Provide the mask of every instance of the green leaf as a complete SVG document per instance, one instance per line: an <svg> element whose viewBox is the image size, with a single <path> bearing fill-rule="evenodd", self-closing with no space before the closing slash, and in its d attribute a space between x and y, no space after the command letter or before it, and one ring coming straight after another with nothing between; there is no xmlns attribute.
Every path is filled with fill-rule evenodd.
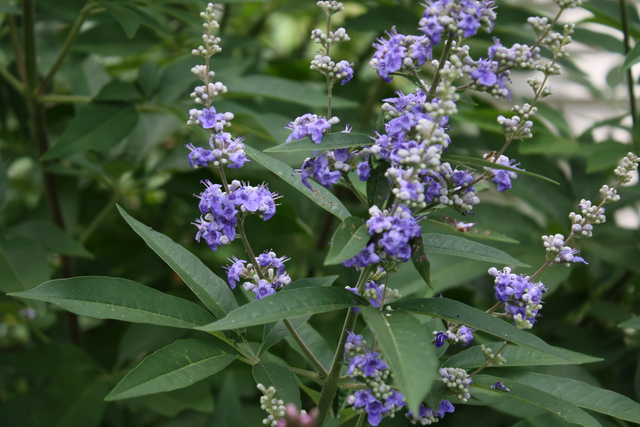
<svg viewBox="0 0 640 427"><path fill-rule="evenodd" d="M442 254L472 259L496 264L517 266L524 267L531 267L519 261L501 250L460 237L434 233L422 234L425 246L425 252Z"/></svg>
<svg viewBox="0 0 640 427"><path fill-rule="evenodd" d="M225 317L228 313L238 307L237 303L227 283L216 275L198 258L186 249L163 234L153 230L127 214L125 210L118 206L119 212L135 232L144 239L145 243L169 265L180 277L184 282L214 315L218 319Z"/></svg>
<svg viewBox="0 0 640 427"><path fill-rule="evenodd" d="M333 235L329 251L324 261L324 265L333 265L338 264L355 256L366 246L370 238L368 227L360 217L351 216L345 219L343 223L339 225Z"/></svg>
<svg viewBox="0 0 640 427"><path fill-rule="evenodd" d="M78 111L68 127L52 147L42 156L40 160L51 160L66 157L92 149L99 151L105 151L121 141L134 127L137 122L137 110L129 104L93 102Z"/></svg>
<svg viewBox="0 0 640 427"><path fill-rule="evenodd" d="M430 270L431 266L424 249L424 243L421 235L414 240L411 245L412 252L411 259L414 266L420 275L428 285L432 289L434 289L431 282Z"/></svg>
<svg viewBox="0 0 640 427"><path fill-rule="evenodd" d="M245 151L249 157L261 164L308 197L323 209L343 220L351 216L346 207L329 191L315 182L311 182L313 190L311 190L303 184L299 176L291 167L284 163L248 146L245 146Z"/></svg>
<svg viewBox="0 0 640 427"><path fill-rule="evenodd" d="M93 276L60 279L48 281L33 289L27 291L10 294L17 297L53 303L73 313L101 319L114 319L138 323L146 323L183 328L194 328L208 323L214 320L213 316L192 302L173 296L168 295L130 280L112 277Z"/></svg>
<svg viewBox="0 0 640 427"><path fill-rule="evenodd" d="M296 289L285 292L280 292L242 306L233 311L226 317L216 322L198 328L205 331L220 331L259 325L287 318L293 318L328 312L351 307L369 305L365 299L343 288L335 287L321 288L312 288Z"/></svg>
<svg viewBox="0 0 640 427"><path fill-rule="evenodd" d="M231 78L224 81L229 90L226 96L230 97L247 96L254 98L257 96L269 99L274 99L308 107L325 108L327 103L327 97L325 93L311 86L292 80L266 75L246 75L239 78ZM333 108L353 108L359 105L354 101L339 97L334 95L332 99L332 104Z"/></svg>
<svg viewBox="0 0 640 427"><path fill-rule="evenodd" d="M472 228L464 232L459 230L451 224L442 221L430 219L423 220L423 221L461 236L466 236L478 239L488 240L509 243L520 243L518 241L494 230L491 230L479 224L474 224Z"/></svg>
<svg viewBox="0 0 640 427"><path fill-rule="evenodd" d="M331 286L339 276L337 275L331 275L333 276L318 277L314 277L302 279L295 280L281 290L281 292L286 292L290 291L294 289L299 289L317 287L324 287Z"/></svg>
<svg viewBox="0 0 640 427"><path fill-rule="evenodd" d="M128 408L135 412L146 409L167 417L177 417L180 413L190 410L201 412L209 413L213 412L214 406L213 397L211 393L210 386L206 381L201 381L187 387L166 392L136 397L126 402Z"/></svg>
<svg viewBox="0 0 640 427"><path fill-rule="evenodd" d="M520 371L518 372L507 372L507 377L572 403L579 407L604 414L634 423L640 423L640 403L616 392L599 388L581 381L569 378L565 378L534 372Z"/></svg>
<svg viewBox="0 0 640 427"><path fill-rule="evenodd" d="M371 328L393 373L394 379L399 388L405 396L409 409L417 413L421 402L430 390L438 364L435 348L431 343L432 336L428 336L421 323L411 314L404 312L393 312L387 315L383 314L376 308L368 306L361 309L366 322Z"/></svg>
<svg viewBox="0 0 640 427"><path fill-rule="evenodd" d="M117 400L180 389L210 376L222 370L238 356L228 353L228 347L210 340L196 339L184 339L175 342L159 350L143 359L141 363L129 372L116 386L105 399L110 400Z"/></svg>
<svg viewBox="0 0 640 427"><path fill-rule="evenodd" d="M283 400L285 405L288 403L294 403L298 409L301 407L300 392L298 381L295 375L283 366L272 362L265 361L261 361L253 366L252 372L256 383L261 383L267 388L274 386L278 397Z"/></svg>
<svg viewBox="0 0 640 427"><path fill-rule="evenodd" d="M495 391L506 398L510 398L526 402L550 412L560 417L565 421L587 427L601 427L601 425L592 417L574 404L547 393L541 391L531 386L512 380L507 382L503 381L510 391ZM475 375L474 380L473 387L480 387L490 391L490 386L504 379L487 375Z"/></svg>
<svg viewBox="0 0 640 427"><path fill-rule="evenodd" d="M479 158L448 154L443 155L443 160L446 161L466 166L473 166L481 168L487 167L491 169L498 169L512 171L520 174L529 176L544 180L555 184L560 185L557 181L551 179L541 175L515 168L495 163Z"/></svg>
<svg viewBox="0 0 640 427"><path fill-rule="evenodd" d="M495 317L483 311L454 300L446 298L425 298L400 302L390 305L394 309L402 309L410 312L438 317L450 321L465 325L473 329L479 330L509 342L527 347L536 351L567 360L571 359L530 332L518 329L513 325Z"/></svg>
<svg viewBox="0 0 640 427"><path fill-rule="evenodd" d="M360 147L366 145L370 145L374 142L368 135L355 133L333 132L324 135L320 144L313 142L309 137L305 137L304 139L281 144L277 146L266 149L265 152L313 152L317 150L322 150L327 151L342 148Z"/></svg>
<svg viewBox="0 0 640 427"><path fill-rule="evenodd" d="M384 163L371 170L370 176L366 183L367 199L368 205L371 206L375 205L381 208L389 196L391 189L391 184L385 174L385 173L389 166L388 163Z"/></svg>
<svg viewBox="0 0 640 427"><path fill-rule="evenodd" d="M604 359L594 357L557 347L552 347L560 353L564 355L566 359L556 357L522 346L515 346L509 345L503 349L500 353L507 361L504 365L496 366L498 368L502 367L523 366L562 365L572 364L595 363ZM482 366L485 362L485 358L479 345L463 351L450 357L443 365L467 369L473 369ZM484 344L484 346L493 350L494 354L502 347L503 342Z"/></svg>
<svg viewBox="0 0 640 427"><path fill-rule="evenodd" d="M76 257L93 258L93 255L79 243L53 223L49 221L41 220L26 220L11 228L6 232L6 236L27 237L40 242L47 252L67 255Z"/></svg>
<svg viewBox="0 0 640 427"><path fill-rule="evenodd" d="M110 14L116 19L123 29L129 39L134 37L142 21L135 11L127 7L126 8L126 3L102 0L98 1L106 10Z"/></svg>
<svg viewBox="0 0 640 427"><path fill-rule="evenodd" d="M640 62L640 39L636 40L635 45L631 51L627 54L623 63L619 69L620 72L623 72L629 69L634 65Z"/></svg>
<svg viewBox="0 0 640 427"><path fill-rule="evenodd" d="M636 329L640 329L640 317L635 317L619 324L617 327L627 329L625 328Z"/></svg>
<svg viewBox="0 0 640 427"><path fill-rule="evenodd" d="M136 86L131 83L113 80L102 87L100 91L93 99L93 101L103 101L107 102L111 101L130 102L138 101L142 99L142 97Z"/></svg>

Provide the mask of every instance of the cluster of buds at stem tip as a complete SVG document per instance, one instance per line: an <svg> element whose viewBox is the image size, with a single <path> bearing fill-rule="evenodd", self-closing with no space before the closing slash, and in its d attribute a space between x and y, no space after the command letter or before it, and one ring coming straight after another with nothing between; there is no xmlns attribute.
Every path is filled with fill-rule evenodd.
<svg viewBox="0 0 640 427"><path fill-rule="evenodd" d="M263 421L263 424L275 427L278 425L278 420L284 417L286 413L286 408L284 405L284 401L275 397L276 393L276 389L271 385L268 389L262 384L258 382L257 387L263 394L260 398L260 408L266 411L268 415Z"/></svg>

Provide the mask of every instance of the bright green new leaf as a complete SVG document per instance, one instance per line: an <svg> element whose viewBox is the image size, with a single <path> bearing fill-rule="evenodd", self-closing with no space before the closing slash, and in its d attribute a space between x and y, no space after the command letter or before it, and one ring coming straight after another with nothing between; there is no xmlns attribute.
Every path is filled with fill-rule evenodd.
<svg viewBox="0 0 640 427"><path fill-rule="evenodd" d="M495 391L506 398L510 398L529 403L535 406L555 414L568 422L588 427L602 427L596 420L573 403L537 389L532 386L523 384L513 380L506 381L502 378L480 374L473 378L474 382L472 387L479 387L490 390L490 387L498 381L503 381L504 385L511 391ZM469 391L472 395L474 391Z"/></svg>
<svg viewBox="0 0 640 427"><path fill-rule="evenodd" d="M351 216L345 206L329 191L315 182L311 182L313 190L311 190L303 184L298 174L288 165L249 146L245 146L245 151L249 157L256 161L277 175L285 181L301 192L325 210L343 220Z"/></svg>
<svg viewBox="0 0 640 427"><path fill-rule="evenodd" d="M120 142L135 126L138 117L136 109L130 104L93 102L79 110L65 131L51 148L42 156L40 160L50 160L67 157L93 149L99 151L105 151Z"/></svg>
<svg viewBox="0 0 640 427"><path fill-rule="evenodd" d="M513 379L572 403L579 407L604 414L634 423L640 423L640 403L618 393L600 388L577 380L527 371L509 371L504 377ZM506 378L503 382L507 383Z"/></svg>
<svg viewBox="0 0 640 427"><path fill-rule="evenodd" d="M517 346L509 345L499 352L508 361L499 367L528 366L557 365L592 363L602 361L602 359L557 347L552 347L567 358L561 358L544 353L522 346ZM486 361L484 355L481 350L480 346L474 346L450 357L444 364L444 366L457 367L467 369L473 369L482 366ZM503 344L503 342L485 344L486 348L491 348L495 355Z"/></svg>
<svg viewBox="0 0 640 427"><path fill-rule="evenodd" d="M286 143L264 150L266 152L313 152L316 150L331 150L343 148L360 147L364 145L371 145L373 142L369 135L354 133L333 132L324 135L320 144L317 144L307 137L303 139Z"/></svg>
<svg viewBox="0 0 640 427"><path fill-rule="evenodd" d="M214 320L213 316L194 303L174 296L168 295L130 280L120 278L97 276L89 276L64 279L60 279L48 281L33 289L27 291L10 294L17 297L53 303L75 314L104 319L113 319L138 323L146 323L183 328L193 328L207 324Z"/></svg>
<svg viewBox="0 0 640 427"><path fill-rule="evenodd" d="M479 243L460 237L435 233L427 233L422 235L424 243L425 252L442 254L472 259L496 264L525 267L529 267L529 265L522 263L505 252L483 244Z"/></svg>
<svg viewBox="0 0 640 427"><path fill-rule="evenodd" d="M285 404L290 403L294 403L297 408L301 408L300 390L297 377L284 366L276 363L266 361L262 361L253 366L252 372L256 383L261 383L268 389L271 385L276 389L277 395Z"/></svg>
<svg viewBox="0 0 640 427"><path fill-rule="evenodd" d="M435 348L431 343L431 338L422 325L414 316L406 312L391 312L388 316L373 307L363 307L361 310L366 322L372 330L385 358L388 362L393 373L395 382L406 398L409 409L417 413L420 403L431 388L438 362L435 352Z"/></svg>
<svg viewBox="0 0 640 427"><path fill-rule="evenodd" d="M110 400L117 400L174 390L185 387L219 372L232 362L238 356L230 353L230 348L210 340L198 339L184 339L175 342L146 357L142 362L128 373L116 386L105 399Z"/></svg>
<svg viewBox="0 0 640 427"><path fill-rule="evenodd" d="M353 216L344 220L344 222L338 226L332 237L330 248L323 265L333 265L338 264L355 256L366 246L370 238L368 227L361 218Z"/></svg>
<svg viewBox="0 0 640 427"><path fill-rule="evenodd" d="M458 323L487 333L509 342L527 347L537 351L567 360L571 359L530 332L522 330L503 320L495 317L483 311L460 302L446 298L424 298L400 302L391 305L394 310L401 309L415 313L429 315Z"/></svg>
<svg viewBox="0 0 640 427"><path fill-rule="evenodd" d="M153 230L129 215L118 205L119 212L135 232L144 239L145 243L165 261L181 278L184 282L217 318L223 318L231 311L239 307L227 283L216 275L198 258L186 249L163 234Z"/></svg>
<svg viewBox="0 0 640 427"><path fill-rule="evenodd" d="M321 288L310 288L296 289L285 292L279 292L242 306L232 312L226 317L220 320L198 328L205 331L220 331L247 327L285 319L306 316L333 311L350 307L370 305L365 299L343 288L335 287L323 287Z"/></svg>

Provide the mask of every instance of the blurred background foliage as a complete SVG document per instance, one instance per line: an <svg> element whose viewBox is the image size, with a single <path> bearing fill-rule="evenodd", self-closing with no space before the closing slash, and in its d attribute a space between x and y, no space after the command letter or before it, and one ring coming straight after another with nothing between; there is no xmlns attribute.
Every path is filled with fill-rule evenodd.
<svg viewBox="0 0 640 427"><path fill-rule="evenodd" d="M237 361L222 373L185 389L115 402L103 402L104 395L144 356L180 338L199 334L176 329L75 317L43 302L29 305L3 294L29 289L49 279L79 275L122 276L171 294L194 300L187 288L126 224L115 208L116 202L141 221L186 246L222 277L227 258L242 252L236 244L215 251L194 241L199 180L216 178L206 170L190 170L184 144L205 145L205 134L186 127L187 111L194 106L188 95L198 82L188 70L200 61L189 52L200 43L202 1L182 0L35 0L35 22L30 27L21 1L2 1L0 10L0 426L110 426L257 425L263 417L249 368ZM516 271L531 274L544 258L540 235L570 232L568 215L582 198L597 200L599 186L610 181L617 160L629 151L639 152L630 112L633 93L620 66L624 60L623 23L619 1L592 1L577 16L577 57L564 61L564 79L550 82L559 93L540 106L533 139L511 145L506 155L517 158L523 168L559 181L560 186L521 175L505 195L487 187L471 221L520 243L477 240L506 251L534 268ZM617 326L639 313L640 257L640 185L621 188L622 201L609 207L607 224L596 227L593 238L577 242L589 266L555 267L539 277L550 289L542 319L532 331L547 342L604 359L591 365L541 371L584 380L638 399L640 388L638 321L623 329ZM284 125L306 112L326 112L325 81L308 67L316 48L307 35L326 21L312 1L277 0L220 2L223 52L213 58L212 69L230 91L214 107L236 114L231 133L245 136L248 145L261 150L282 143L288 134ZM334 17L335 26L345 26L352 40L333 49L333 59L353 61L356 73L351 84L335 88L334 113L360 133L372 134L382 101L397 90L412 91L411 83L397 77L387 85L367 65L373 52L371 42L395 25L400 33L415 34L422 6L414 1L346 1L345 12ZM292 257L287 269L293 279L339 273L338 286L354 285L354 271L321 265L337 220L256 163L229 172L230 178L268 185L283 196L276 217L267 223L251 218L246 225L254 248ZM491 265L473 260L430 254L434 291L427 289L410 263L391 279L404 295L444 295L484 309L493 304L492 278L485 273ZM472 95L459 103L459 114L451 118L451 153L478 156L500 147L504 139L494 117L507 113L511 105ZM505 45L534 42L534 35L525 22L533 14L553 15L556 9L550 2L498 2L496 31L472 40L472 56L483 56L495 36ZM445 418L442 425L508 426L551 425L534 407L495 404L491 409L480 406L458 406L455 415ZM343 312L314 317L306 329L313 348L322 355L332 354ZM305 363L293 340L272 350L272 357L298 367ZM626 6L630 39L640 39L640 19L633 3ZM603 85L595 80L584 60L605 55ZM529 94L514 88L526 77L514 76L513 102L522 102ZM297 169L304 157L273 154ZM430 222L424 226L424 232L454 233ZM354 199L343 201L353 214L364 214ZM460 218L451 210L429 219L447 222L447 217ZM29 61L36 65L37 73L29 84ZM588 108L596 109L597 121L584 116ZM603 425L625 425L600 416ZM616 222L617 212L626 212L626 220ZM304 406L312 406L309 396L303 395ZM336 188L337 195L348 196L347 190Z"/></svg>

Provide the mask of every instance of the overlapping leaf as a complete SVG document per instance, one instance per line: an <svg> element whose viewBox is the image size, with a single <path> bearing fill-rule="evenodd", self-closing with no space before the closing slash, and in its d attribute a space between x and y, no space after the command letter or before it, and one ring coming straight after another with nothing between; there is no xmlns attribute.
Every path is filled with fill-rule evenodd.
<svg viewBox="0 0 640 427"><path fill-rule="evenodd" d="M426 233L421 236L424 242L425 252L430 253L436 253L473 259L496 264L525 267L529 267L529 265L522 263L505 252L484 244L479 243L460 237L435 233Z"/></svg>

